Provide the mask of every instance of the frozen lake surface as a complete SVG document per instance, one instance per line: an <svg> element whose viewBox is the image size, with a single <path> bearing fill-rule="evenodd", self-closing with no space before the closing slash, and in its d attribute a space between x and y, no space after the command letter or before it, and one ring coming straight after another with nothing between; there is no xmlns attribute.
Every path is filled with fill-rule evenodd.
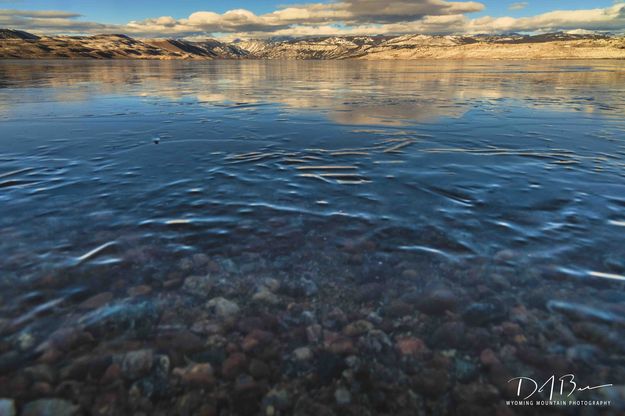
<svg viewBox="0 0 625 416"><path fill-rule="evenodd" d="M625 384L625 68L620 61L465 62L249 61L180 62L0 61L0 377L0 397L14 397L19 405L41 397L62 397L95 414L104 390L115 396L116 412L183 412L182 405L238 414L268 414L268 405L287 414L352 414L397 414L401 411L445 414L463 406L495 413L514 392L506 380L520 375L541 380L573 372L582 385ZM624 387L575 393L577 399L612 399L611 412L623 405ZM209 363L212 380L198 381L184 372ZM131 351L150 355L140 372L126 362ZM107 373L121 371L121 387L111 388ZM287 390L285 404L274 395Z"/></svg>

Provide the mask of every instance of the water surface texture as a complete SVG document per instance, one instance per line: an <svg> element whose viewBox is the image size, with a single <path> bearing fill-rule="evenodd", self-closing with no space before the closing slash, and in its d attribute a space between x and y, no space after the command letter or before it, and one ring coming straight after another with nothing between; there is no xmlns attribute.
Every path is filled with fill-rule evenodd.
<svg viewBox="0 0 625 416"><path fill-rule="evenodd" d="M485 62L274 62L252 61L182 62L0 61L0 376L0 396L15 398L19 405L41 397L62 397L93 414L104 414L101 391L113 396L113 415L156 409L184 415L208 407L218 414L303 414L397 414L401 411L459 414L533 411L504 404L516 391L506 380L523 375L540 380L573 372L583 386L611 383L615 387L574 393L577 400L611 400L610 406L584 407L587 413L617 414L624 406L625 347L625 67L619 61ZM209 363L211 380L189 376L194 368ZM576 413L579 409L548 408L553 412ZM110 372L122 373L113 388Z"/></svg>

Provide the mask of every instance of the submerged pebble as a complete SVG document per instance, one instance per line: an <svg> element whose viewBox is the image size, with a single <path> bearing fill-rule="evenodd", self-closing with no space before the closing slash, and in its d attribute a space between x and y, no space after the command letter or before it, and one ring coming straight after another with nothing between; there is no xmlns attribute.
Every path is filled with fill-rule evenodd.
<svg viewBox="0 0 625 416"><path fill-rule="evenodd" d="M294 350L293 354L296 360L303 361L307 361L313 358L313 353L311 349L307 347L301 347Z"/></svg>
<svg viewBox="0 0 625 416"><path fill-rule="evenodd" d="M16 416L16 411L15 404L14 400L10 399L0 399L0 415L5 416Z"/></svg>
<svg viewBox="0 0 625 416"><path fill-rule="evenodd" d="M202 364L194 364L184 368L177 368L173 370L173 375L180 377L181 382L183 385L200 387L203 386L210 386L216 383L212 366L208 363L204 363Z"/></svg>
<svg viewBox="0 0 625 416"><path fill-rule="evenodd" d="M24 416L74 416L79 414L80 408L69 401L60 399L42 399L31 402L25 404L21 414Z"/></svg>
<svg viewBox="0 0 625 416"><path fill-rule="evenodd" d="M468 324L477 326L486 325L494 322L498 322L504 319L506 312L504 306L499 303L485 303L481 302L479 303L474 303L468 306L468 308L464 311L463 316L464 319Z"/></svg>
<svg viewBox="0 0 625 416"><path fill-rule="evenodd" d="M339 388L335 391L334 396L337 403L337 404L342 405L347 405L351 403L351 394L347 389L343 388Z"/></svg>
<svg viewBox="0 0 625 416"><path fill-rule="evenodd" d="M154 359L154 354L152 350L144 349L146 350L140 350L127 353L122 357L121 366L122 374L129 379L136 379L149 373L152 367Z"/></svg>
<svg viewBox="0 0 625 416"><path fill-rule="evenodd" d="M240 309L236 303L221 297L217 297L210 300L206 303L206 307L210 310L213 310L218 317L222 318L229 318L234 316L238 314Z"/></svg>

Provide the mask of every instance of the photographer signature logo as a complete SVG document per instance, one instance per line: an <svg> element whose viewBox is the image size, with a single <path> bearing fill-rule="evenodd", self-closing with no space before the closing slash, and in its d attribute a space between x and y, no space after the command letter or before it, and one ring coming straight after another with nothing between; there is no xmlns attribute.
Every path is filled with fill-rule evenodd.
<svg viewBox="0 0 625 416"><path fill-rule="evenodd" d="M570 398L574 393L588 391L603 389L613 387L613 384L591 385L580 385L576 380L574 374L567 374L556 379L555 375L550 376L542 385L538 381L529 377L516 377L508 380L508 383L517 383L516 395L519 401L509 401L508 405L598 405L603 406L610 405L610 401L602 401L598 400L584 401L574 400ZM538 394L542 394L546 395L548 393L550 399L535 402L529 399ZM558 400L554 401L554 394L558 394Z"/></svg>

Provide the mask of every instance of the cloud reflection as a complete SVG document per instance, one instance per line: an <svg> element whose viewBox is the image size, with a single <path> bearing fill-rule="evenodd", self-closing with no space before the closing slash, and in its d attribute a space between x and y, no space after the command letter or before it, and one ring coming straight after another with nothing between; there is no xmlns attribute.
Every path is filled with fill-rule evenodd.
<svg viewBox="0 0 625 416"><path fill-rule="evenodd" d="M236 105L256 103L280 104L288 111L319 111L336 123L355 125L400 125L435 121L443 117L459 117L477 105L494 104L503 99L518 100L528 106L545 108L558 111L580 111L625 116L625 104L614 91L625 88L625 69L617 63L607 61L590 63L541 62L540 66L521 62L505 62L377 61L365 62L343 61L302 62L298 61L227 61L194 63L177 61L123 62L0 62L0 102L20 105L11 99L11 88L35 88L48 93L56 101L86 101L95 95L144 96L175 100L192 99L203 105ZM37 100L37 95L21 94L19 100ZM0 112L7 114L12 110L6 105Z"/></svg>

